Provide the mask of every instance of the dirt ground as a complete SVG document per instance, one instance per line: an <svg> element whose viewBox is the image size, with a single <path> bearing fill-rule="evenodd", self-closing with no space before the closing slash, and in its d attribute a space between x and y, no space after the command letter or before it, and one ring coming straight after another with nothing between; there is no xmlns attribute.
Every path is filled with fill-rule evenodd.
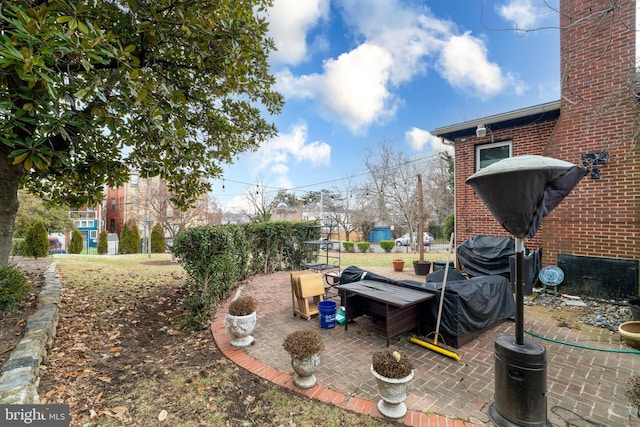
<svg viewBox="0 0 640 427"><path fill-rule="evenodd" d="M37 296L43 284L44 274L51 261L46 259L28 259L17 257L13 259L13 263L21 269L25 275L32 289L28 296L20 305L18 311L6 313L0 316L0 366L9 358L12 351L22 337L27 319L35 312L37 305Z"/></svg>
<svg viewBox="0 0 640 427"><path fill-rule="evenodd" d="M388 423L361 417L315 402L275 386L229 362L217 348L208 329L194 332L185 330L180 324L186 309L182 286L177 286L163 283L142 290L135 295L121 294L107 302L99 300L81 288L63 288L56 341L41 369L41 380L38 390L42 403L65 403L70 405L71 426L149 426L153 425L208 426L358 426L389 425ZM9 313L0 317L0 362L4 363L19 340L27 318L34 312L44 272L49 264L47 260L15 259L15 263L27 274L33 290L17 313ZM298 423L299 418L310 414L314 421Z"/></svg>

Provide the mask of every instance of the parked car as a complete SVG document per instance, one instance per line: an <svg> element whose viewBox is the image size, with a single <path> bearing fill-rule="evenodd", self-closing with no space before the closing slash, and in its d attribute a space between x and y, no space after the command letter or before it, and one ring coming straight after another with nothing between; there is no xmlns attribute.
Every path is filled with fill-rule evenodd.
<svg viewBox="0 0 640 427"><path fill-rule="evenodd" d="M49 254L56 254L65 253L64 248L63 250L62 244L58 239L53 237L49 237Z"/></svg>
<svg viewBox="0 0 640 427"><path fill-rule="evenodd" d="M410 243L409 238L409 233L405 233L405 234L395 240L396 246L409 246ZM428 232L423 232L423 242L426 247L434 243L434 236ZM416 242L417 240L417 232L413 232L413 241Z"/></svg>

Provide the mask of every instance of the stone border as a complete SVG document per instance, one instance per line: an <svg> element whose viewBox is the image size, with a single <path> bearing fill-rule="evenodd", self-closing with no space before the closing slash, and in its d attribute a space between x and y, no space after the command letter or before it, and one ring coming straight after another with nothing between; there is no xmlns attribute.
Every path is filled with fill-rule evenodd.
<svg viewBox="0 0 640 427"><path fill-rule="evenodd" d="M9 358L2 366L0 370L0 404L39 404L40 400L37 389L40 381L40 365L46 356L54 340L58 321L58 307L61 297L61 282L55 275L57 263L52 263L44 273L44 286L38 296L38 304L36 312L28 319L23 337L13 350Z"/></svg>

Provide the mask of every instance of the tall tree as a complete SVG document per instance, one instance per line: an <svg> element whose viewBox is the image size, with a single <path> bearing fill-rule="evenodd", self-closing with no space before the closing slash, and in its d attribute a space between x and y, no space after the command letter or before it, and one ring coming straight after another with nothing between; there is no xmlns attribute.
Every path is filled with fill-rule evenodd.
<svg viewBox="0 0 640 427"><path fill-rule="evenodd" d="M231 163L238 153L254 149L276 133L275 125L261 116L279 114L283 103L282 95L272 90L275 80L268 70L268 54L275 46L267 36L267 22L260 15L271 0L169 1L107 0L51 1L5 0L0 8L0 177L0 266L7 264L18 201L16 192L21 186L50 200L65 201L74 207L101 201L103 184L118 186L127 180L129 170L138 169L143 177L158 176L166 179L177 206L187 206L211 188L206 178L220 176L224 164Z"/></svg>
<svg viewBox="0 0 640 427"><path fill-rule="evenodd" d="M189 227L219 224L222 214L214 199L210 199L208 194L201 195L195 203L187 208L180 208L172 202L174 195L170 192L165 180L155 178L139 180L139 185L131 189L131 195L137 199L138 205L145 208L134 211L131 217L139 224L144 224L147 219L157 222L163 229L165 234L172 243L177 235Z"/></svg>
<svg viewBox="0 0 640 427"><path fill-rule="evenodd" d="M30 194L21 189L18 194L20 206L16 215L14 229L13 237L24 237L26 225L38 221L42 221L48 232L64 233L65 234L73 229L74 223L69 217L69 211L72 209L63 205L47 203L37 196Z"/></svg>

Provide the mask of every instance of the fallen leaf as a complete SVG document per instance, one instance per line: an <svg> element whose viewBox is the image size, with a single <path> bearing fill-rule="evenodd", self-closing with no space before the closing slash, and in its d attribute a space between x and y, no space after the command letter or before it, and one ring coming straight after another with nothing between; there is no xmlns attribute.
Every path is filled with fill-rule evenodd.
<svg viewBox="0 0 640 427"><path fill-rule="evenodd" d="M121 419L124 417L124 413L128 410L128 408L123 406L113 407L112 409L115 414L115 417Z"/></svg>
<svg viewBox="0 0 640 427"><path fill-rule="evenodd" d="M97 379L104 382L109 383L112 381L112 378L105 376L98 376Z"/></svg>
<svg viewBox="0 0 640 427"><path fill-rule="evenodd" d="M168 416L168 412L164 409L158 414L158 420L161 422L165 420L166 420L167 416Z"/></svg>

